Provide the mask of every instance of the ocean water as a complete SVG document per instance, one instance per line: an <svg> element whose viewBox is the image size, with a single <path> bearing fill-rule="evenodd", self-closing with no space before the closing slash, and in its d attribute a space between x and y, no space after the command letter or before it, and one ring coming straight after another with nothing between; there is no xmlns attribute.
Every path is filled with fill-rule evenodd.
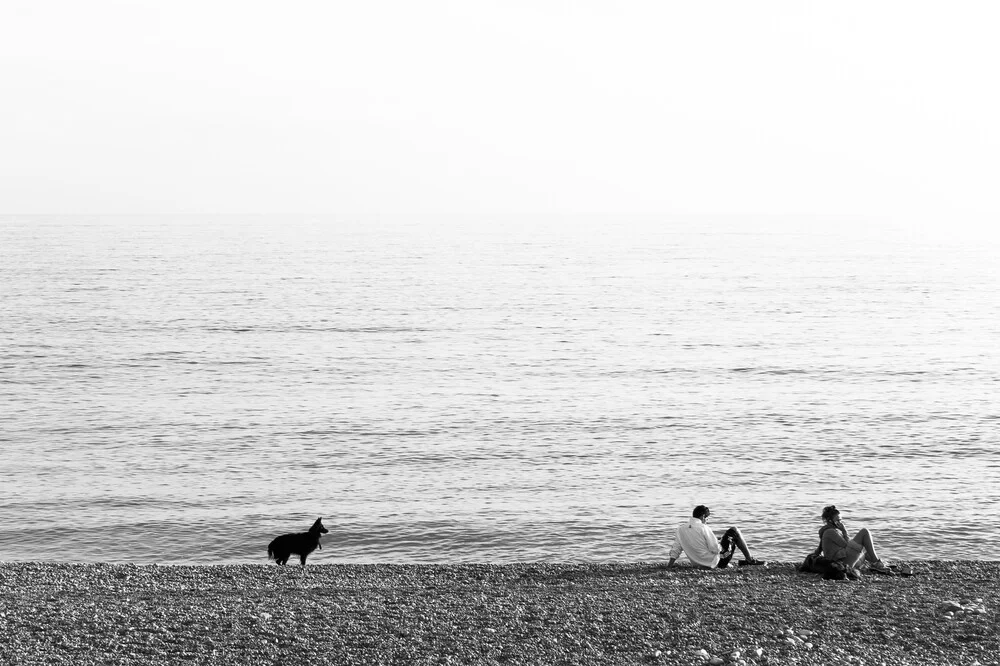
<svg viewBox="0 0 1000 666"><path fill-rule="evenodd" d="M712 506L714 527L740 526L758 557L795 561L815 545L821 507L837 503L850 530L869 527L884 558L1000 559L1000 276L996 238L802 219L616 218L359 220L328 217L3 217L0 230L0 561L215 563L265 562L267 542L277 534L305 530L320 515L330 531L312 562L462 562L664 560L675 528L697 503Z"/></svg>

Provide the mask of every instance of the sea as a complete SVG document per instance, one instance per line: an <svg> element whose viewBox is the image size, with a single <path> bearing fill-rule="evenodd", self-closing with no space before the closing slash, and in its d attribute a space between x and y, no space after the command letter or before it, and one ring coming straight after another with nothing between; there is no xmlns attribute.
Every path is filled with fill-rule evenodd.
<svg viewBox="0 0 1000 666"><path fill-rule="evenodd" d="M739 526L756 558L794 562L815 548L822 507L837 504L849 531L869 527L882 559L1000 559L1000 237L949 224L934 227L838 218L568 215L547 216L0 216L0 561L177 564L267 563L267 543L278 534L305 531L320 516L329 531L309 563L660 562L667 559L675 530L699 503L712 507L711 527Z"/></svg>

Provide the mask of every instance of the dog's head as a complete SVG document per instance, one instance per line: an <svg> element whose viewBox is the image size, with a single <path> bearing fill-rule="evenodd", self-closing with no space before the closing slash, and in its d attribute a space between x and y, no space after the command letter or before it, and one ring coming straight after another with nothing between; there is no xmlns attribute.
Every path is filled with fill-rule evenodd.
<svg viewBox="0 0 1000 666"><path fill-rule="evenodd" d="M318 518L310 529L310 532L328 533L328 530L323 526L321 518Z"/></svg>

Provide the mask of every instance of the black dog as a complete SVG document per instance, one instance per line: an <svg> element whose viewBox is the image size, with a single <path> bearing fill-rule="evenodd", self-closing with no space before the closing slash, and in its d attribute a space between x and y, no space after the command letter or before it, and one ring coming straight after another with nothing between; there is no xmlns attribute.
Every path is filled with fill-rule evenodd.
<svg viewBox="0 0 1000 666"><path fill-rule="evenodd" d="M278 565L285 565L291 554L299 554L302 567L305 567L307 558L317 547L322 548L320 544L320 535L329 531L322 525L321 518L318 518L308 532L302 533L285 534L274 539L268 546L268 557L275 560Z"/></svg>

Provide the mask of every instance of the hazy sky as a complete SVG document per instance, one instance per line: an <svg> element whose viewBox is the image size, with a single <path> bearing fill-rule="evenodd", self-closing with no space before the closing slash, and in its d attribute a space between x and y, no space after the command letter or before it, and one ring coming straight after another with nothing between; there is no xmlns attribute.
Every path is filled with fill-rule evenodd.
<svg viewBox="0 0 1000 666"><path fill-rule="evenodd" d="M1000 213L1000 83L1000 2L687 2L608 0L411 1L5 0L0 3L0 213L257 212L394 213L474 212L825 213L913 214Z"/></svg>

